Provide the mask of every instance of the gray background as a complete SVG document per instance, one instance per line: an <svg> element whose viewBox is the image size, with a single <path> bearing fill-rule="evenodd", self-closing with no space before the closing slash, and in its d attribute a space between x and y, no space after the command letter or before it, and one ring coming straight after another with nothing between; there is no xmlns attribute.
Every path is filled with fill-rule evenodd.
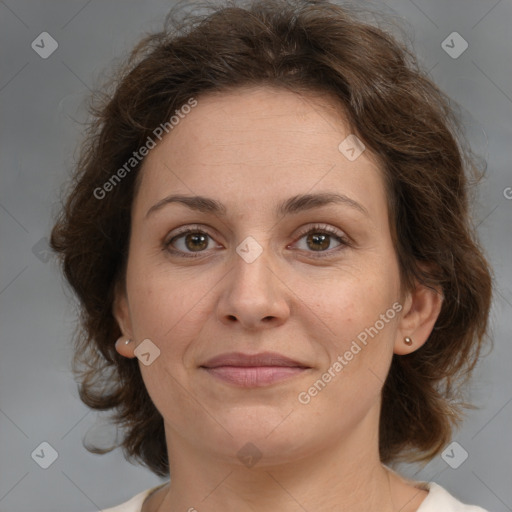
<svg viewBox="0 0 512 512"><path fill-rule="evenodd" d="M75 323L73 300L66 292L56 264L45 248L62 184L70 173L84 115L84 98L113 60L122 57L145 32L159 29L171 2L164 0L139 1L131 0L50 0L44 1L0 0L1 67L0 104L2 118L0 211L1 247L0 288L1 345L0 370L0 512L39 511L86 512L117 504L162 481L149 471L125 462L120 450L101 456L88 453L81 445L85 434L95 441L108 440L113 431L102 425L100 416L80 403L70 370L71 338ZM437 481L460 499L498 512L512 510L511 463L512 380L510 376L512 311L511 258L512 175L510 171L512 136L512 89L511 70L512 40L512 1L470 0L391 0L379 6L403 19L414 41L415 50L437 84L463 107L471 143L488 162L488 177L482 185L475 213L479 234L495 271L497 288L492 313L495 350L478 365L470 397L480 409L468 413L464 426L452 439L460 444L450 453L452 465L466 449L469 458L457 469L451 468L440 455L424 467L402 466L404 473L417 479ZM30 45L43 31L49 32L59 45L52 55L43 60ZM45 440L58 452L58 457L48 469L42 469L30 455ZM450 56L440 44L456 30L470 45L457 59Z"/></svg>

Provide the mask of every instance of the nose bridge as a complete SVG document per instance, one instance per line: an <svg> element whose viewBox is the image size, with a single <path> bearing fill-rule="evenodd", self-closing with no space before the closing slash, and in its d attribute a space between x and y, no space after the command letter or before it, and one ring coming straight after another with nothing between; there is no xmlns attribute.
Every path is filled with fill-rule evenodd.
<svg viewBox="0 0 512 512"><path fill-rule="evenodd" d="M233 262L234 270L232 288L243 296L255 296L261 293L268 296L271 292L273 274L269 267L271 262L269 241L260 236L258 241L253 236L247 236L236 248L236 255L233 255ZM252 289L252 294L248 293Z"/></svg>
<svg viewBox="0 0 512 512"><path fill-rule="evenodd" d="M236 319L247 327L255 327L260 322L273 318L275 322L281 321L288 315L288 308L285 296L273 269L271 250L267 237L261 236L257 241L256 237L248 236L236 247L236 251L233 255L232 268L227 281L219 305L219 313L224 320L228 319L232 321Z"/></svg>

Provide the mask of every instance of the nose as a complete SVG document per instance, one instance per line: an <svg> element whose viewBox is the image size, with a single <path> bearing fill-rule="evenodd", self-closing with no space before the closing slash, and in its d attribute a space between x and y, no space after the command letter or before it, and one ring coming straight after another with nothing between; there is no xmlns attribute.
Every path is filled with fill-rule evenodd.
<svg viewBox="0 0 512 512"><path fill-rule="evenodd" d="M262 253L252 262L248 262L237 253L233 255L234 261L232 271L228 273L222 281L222 287L217 309L217 313L220 321L231 326L236 323L245 329L254 330L264 328L277 327L286 321L290 313L289 299L290 291L278 276L278 272L271 268L272 258L268 257L270 249L264 248Z"/></svg>

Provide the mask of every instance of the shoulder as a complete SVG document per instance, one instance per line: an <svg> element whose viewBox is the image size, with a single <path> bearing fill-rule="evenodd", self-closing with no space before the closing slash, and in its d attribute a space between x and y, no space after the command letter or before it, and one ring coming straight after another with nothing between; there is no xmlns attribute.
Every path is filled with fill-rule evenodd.
<svg viewBox="0 0 512 512"><path fill-rule="evenodd" d="M440 485L433 482L428 483L424 483L424 486L429 492L427 496L416 512L489 512L479 506L467 505L459 501ZM161 484L159 486L142 491L124 503L114 507L102 510L102 512L140 512L145 499L153 492L160 488Z"/></svg>
<svg viewBox="0 0 512 512"><path fill-rule="evenodd" d="M489 512L479 506L467 505L459 501L441 486L433 482L425 484L429 491L428 495L424 500L416 512Z"/></svg>
<svg viewBox="0 0 512 512"><path fill-rule="evenodd" d="M102 509L102 512L140 512L143 504L147 497L155 491L161 487L167 484L163 484L143 491L139 493L134 496L129 500L119 505L106 509Z"/></svg>

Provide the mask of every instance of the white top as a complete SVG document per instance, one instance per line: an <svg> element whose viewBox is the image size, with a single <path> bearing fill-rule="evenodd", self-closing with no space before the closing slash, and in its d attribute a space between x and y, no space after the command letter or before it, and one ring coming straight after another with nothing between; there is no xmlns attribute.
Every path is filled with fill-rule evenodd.
<svg viewBox="0 0 512 512"><path fill-rule="evenodd" d="M454 497L441 486L433 482L421 482L425 489L429 491L428 495L423 501L416 512L489 512L478 506L465 505ZM166 484L161 485L148 489L136 495L128 501L122 504L112 508L105 509L101 512L140 512L144 501L152 492Z"/></svg>

